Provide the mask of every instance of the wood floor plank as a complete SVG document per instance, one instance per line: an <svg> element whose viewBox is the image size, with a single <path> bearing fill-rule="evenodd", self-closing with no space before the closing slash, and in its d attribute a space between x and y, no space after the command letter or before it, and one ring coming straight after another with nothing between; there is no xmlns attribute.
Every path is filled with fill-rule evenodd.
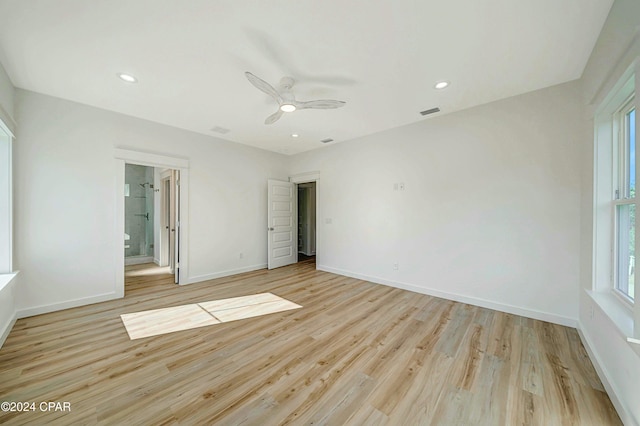
<svg viewBox="0 0 640 426"><path fill-rule="evenodd" d="M621 424L618 417L574 329L318 271L310 260L275 270L260 270L186 286L175 286L173 276L151 265L127 266L125 298L18 320L0 351L0 401L71 402L71 412L0 412L0 424L213 424L222 425L341 424L355 425L510 424L536 425ZM130 341L119 315L268 292L302 306L302 308Z"/></svg>

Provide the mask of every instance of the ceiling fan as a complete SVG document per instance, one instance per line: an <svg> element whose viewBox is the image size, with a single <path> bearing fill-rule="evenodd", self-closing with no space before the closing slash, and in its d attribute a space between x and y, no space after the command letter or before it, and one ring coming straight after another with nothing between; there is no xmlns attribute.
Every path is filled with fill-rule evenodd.
<svg viewBox="0 0 640 426"><path fill-rule="evenodd" d="M269 125L274 123L286 112L292 112L298 109L334 109L344 106L346 102L335 100L314 100L305 102L296 100L291 90L295 82L293 78L289 77L283 77L280 82L280 91L276 90L273 86L249 72L244 72L247 79L258 89L274 98L279 106L278 110L273 114L269 116L265 120L265 124Z"/></svg>

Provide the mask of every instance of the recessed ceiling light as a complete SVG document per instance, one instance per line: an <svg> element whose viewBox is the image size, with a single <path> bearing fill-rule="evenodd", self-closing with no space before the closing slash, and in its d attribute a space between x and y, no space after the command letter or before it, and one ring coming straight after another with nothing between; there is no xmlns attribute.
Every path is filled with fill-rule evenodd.
<svg viewBox="0 0 640 426"><path fill-rule="evenodd" d="M291 134L291 137L295 138L299 137L299 134L293 133L295 134Z"/></svg>
<svg viewBox="0 0 640 426"><path fill-rule="evenodd" d="M434 88L439 90L448 87L450 83L447 81L438 81L434 86Z"/></svg>
<svg viewBox="0 0 640 426"><path fill-rule="evenodd" d="M129 83L136 83L138 80L133 76L129 74L123 73L118 73L117 76L122 80Z"/></svg>
<svg viewBox="0 0 640 426"><path fill-rule="evenodd" d="M295 105L291 104L283 104L280 106L280 110L284 112L292 112L296 110L296 109Z"/></svg>

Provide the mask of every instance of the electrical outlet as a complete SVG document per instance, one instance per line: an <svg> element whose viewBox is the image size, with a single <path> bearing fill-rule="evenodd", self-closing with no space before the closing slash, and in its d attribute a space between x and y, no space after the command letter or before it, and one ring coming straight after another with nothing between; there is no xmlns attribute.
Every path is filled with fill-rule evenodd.
<svg viewBox="0 0 640 426"><path fill-rule="evenodd" d="M398 184L398 188L400 191L404 191L405 187L405 185L403 182Z"/></svg>
<svg viewBox="0 0 640 426"><path fill-rule="evenodd" d="M243 252L239 253L239 259L243 259L243 253L241 253Z"/></svg>
<svg viewBox="0 0 640 426"><path fill-rule="evenodd" d="M399 264L400 263L396 262L394 263L393 264L393 269L395 270L399 270Z"/></svg>

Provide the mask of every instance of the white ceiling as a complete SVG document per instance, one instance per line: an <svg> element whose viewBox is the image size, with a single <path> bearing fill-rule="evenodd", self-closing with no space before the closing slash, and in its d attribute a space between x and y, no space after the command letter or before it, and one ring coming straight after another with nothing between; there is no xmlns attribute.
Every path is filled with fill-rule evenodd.
<svg viewBox="0 0 640 426"><path fill-rule="evenodd" d="M613 0L339 0L229 0L223 1L201 0L0 0L0 60L13 82L18 87L282 153L293 154L324 146L319 140L332 137L336 143L425 119L418 112L440 106L439 115L580 78ZM297 80L293 90L298 100L335 99L348 102L343 108L334 110L301 110L284 115L275 125L263 125L264 119L278 109L274 101L248 83L243 72L250 71L275 86L285 74ZM115 76L121 71L137 76L139 84L126 84ZM452 86L440 92L432 89L437 80L450 80ZM215 125L231 130L223 135L210 131Z"/></svg>

